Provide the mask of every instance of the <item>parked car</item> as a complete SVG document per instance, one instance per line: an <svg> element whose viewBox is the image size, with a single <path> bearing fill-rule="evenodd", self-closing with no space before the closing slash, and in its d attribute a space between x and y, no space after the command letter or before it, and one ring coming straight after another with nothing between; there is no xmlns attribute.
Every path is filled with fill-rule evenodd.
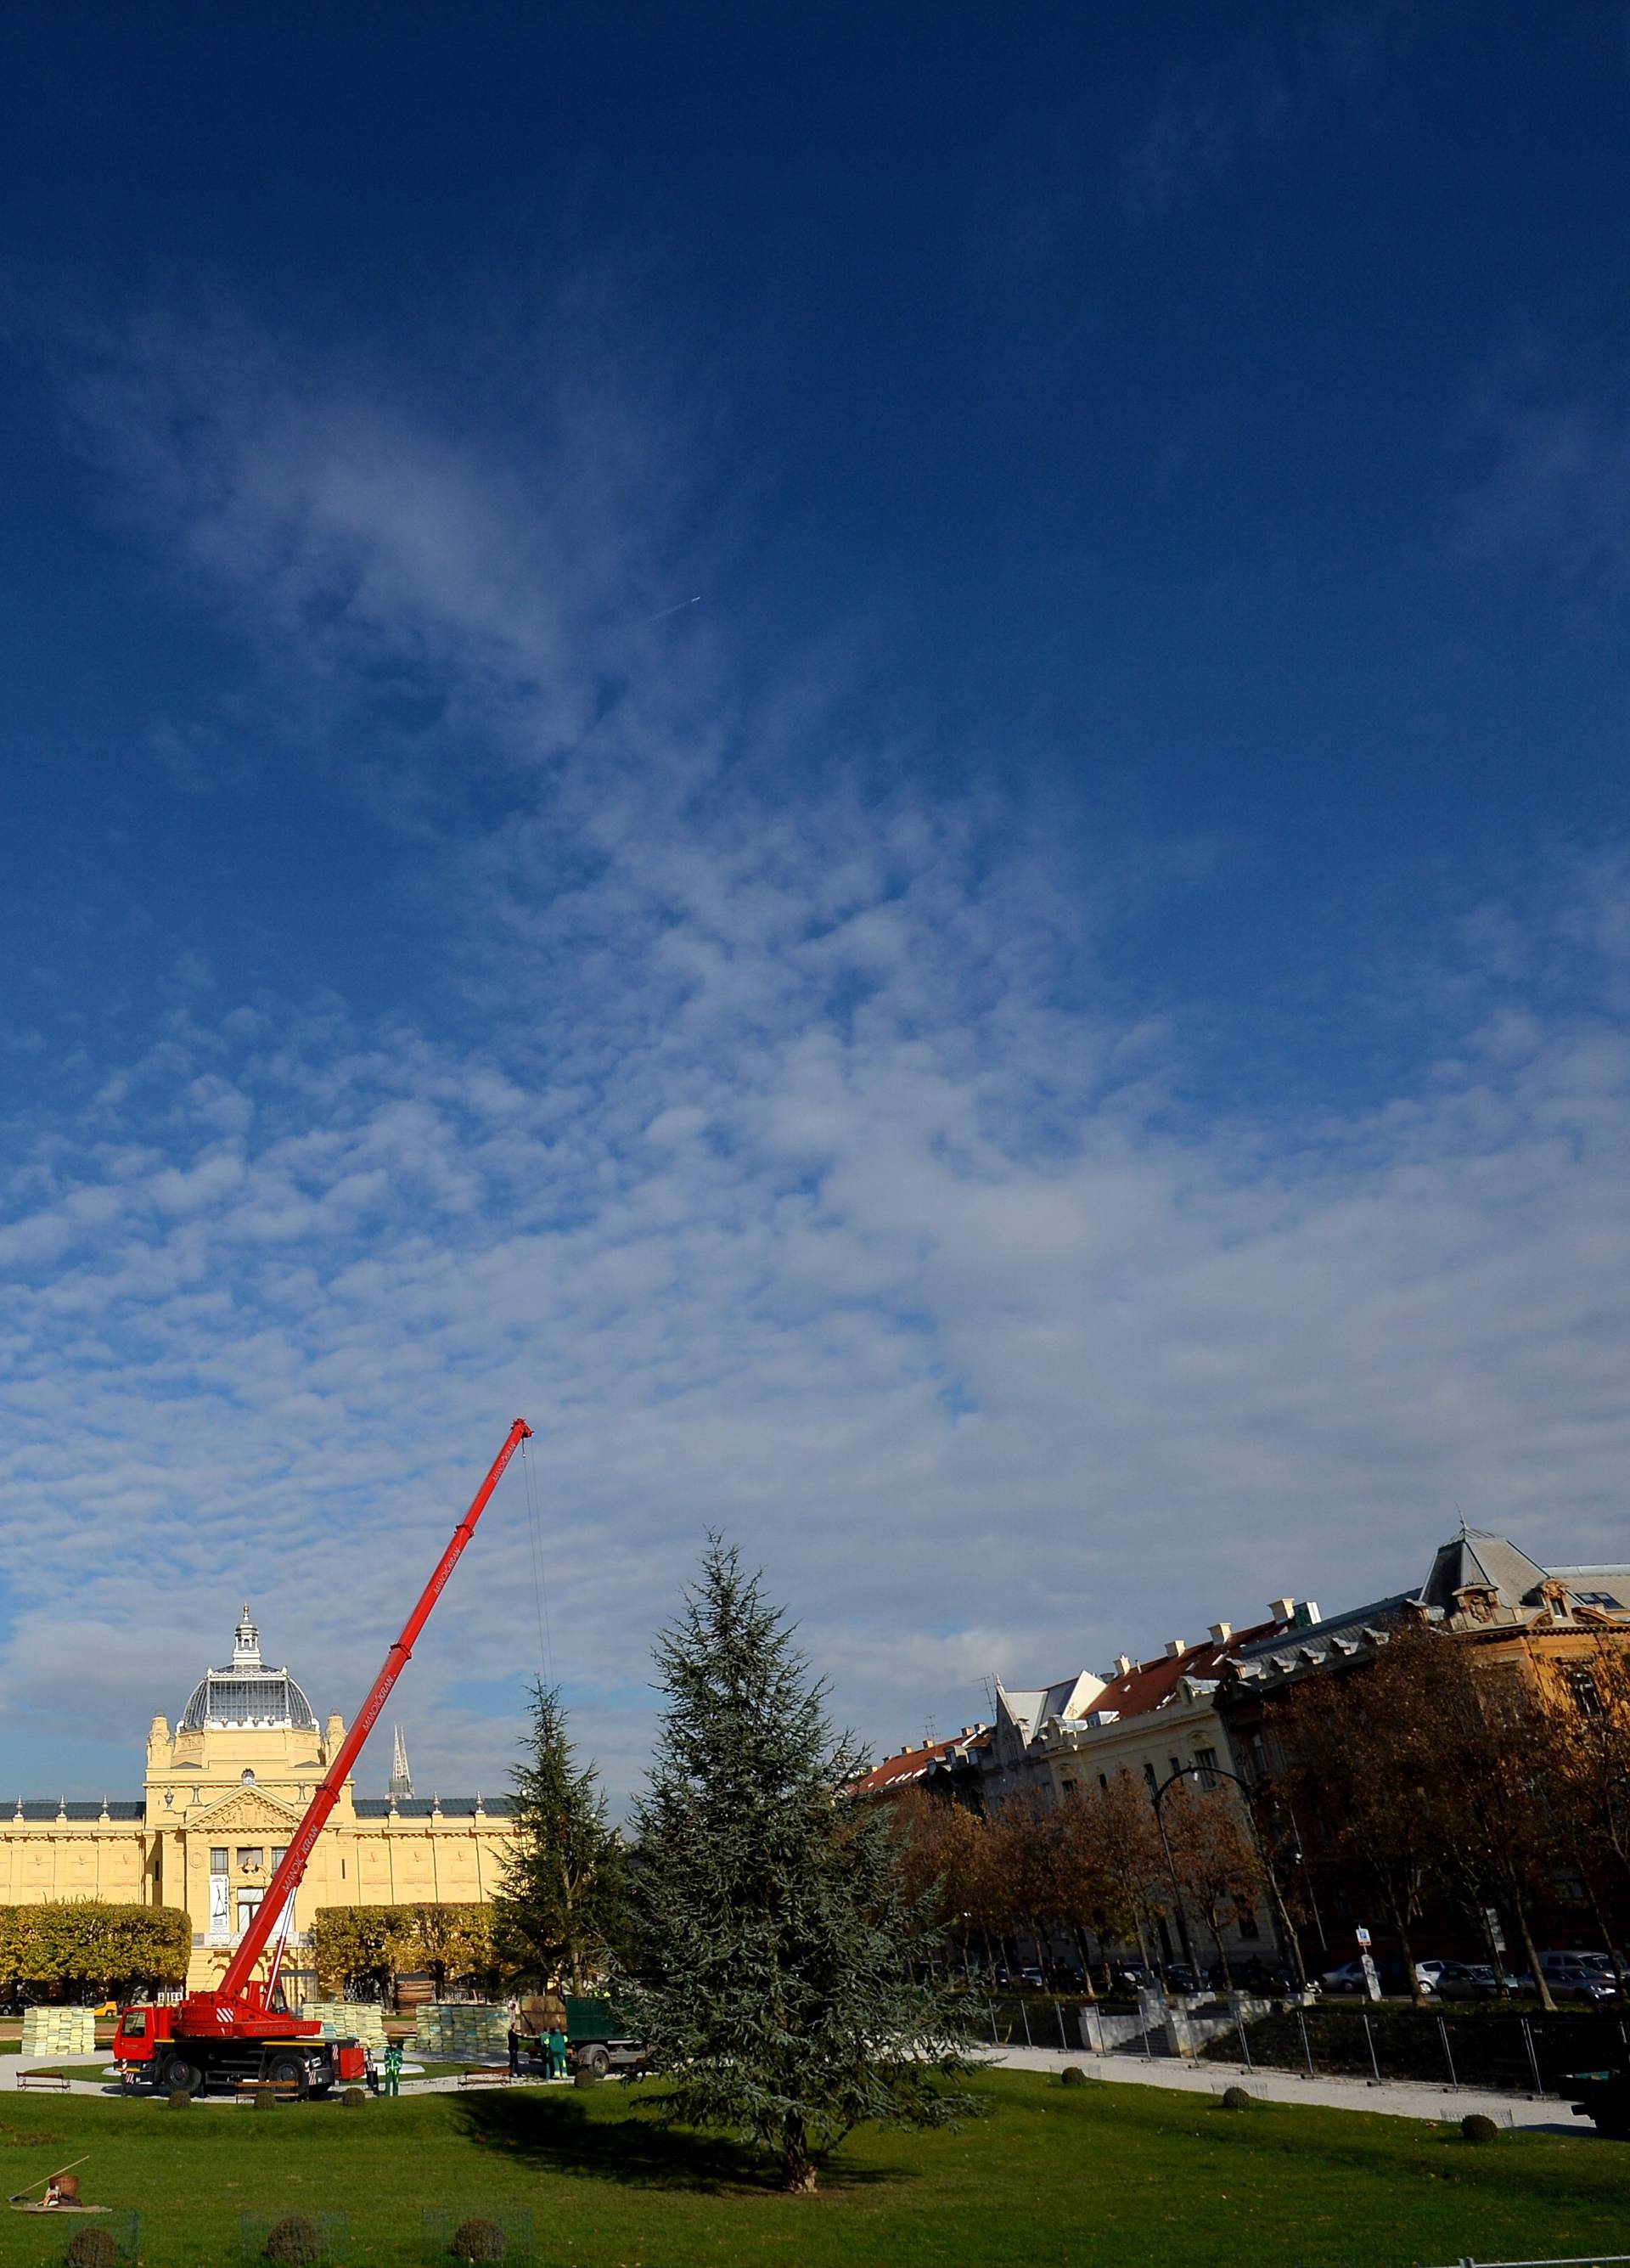
<svg viewBox="0 0 1630 2268"><path fill-rule="evenodd" d="M1322 1989L1328 1993L1362 1997L1367 1990L1362 1962L1355 1959L1323 1974L1319 1980ZM1409 1987L1403 1963L1392 1961L1383 1961L1376 1963L1380 1991L1385 1998L1406 1998L1409 1996Z"/></svg>
<svg viewBox="0 0 1630 2268"><path fill-rule="evenodd" d="M1553 1997L1559 2000L1581 2000L1595 2006L1618 2002L1618 1985L1612 1976L1576 1960L1544 1967L1545 1977Z"/></svg>
<svg viewBox="0 0 1630 2268"><path fill-rule="evenodd" d="M1240 1989L1260 1994L1282 1994L1301 1990L1301 1981L1292 1967L1285 1962L1267 1960L1259 1955L1253 1955L1234 1970L1234 1982ZM1318 1981L1311 1977L1307 1981L1311 1989L1318 1990Z"/></svg>
<svg viewBox="0 0 1630 2268"><path fill-rule="evenodd" d="M1432 1989L1435 1996L1446 2001L1475 2001L1494 1999L1499 1996L1499 1983L1492 1965L1447 1961L1437 1963L1437 1972Z"/></svg>

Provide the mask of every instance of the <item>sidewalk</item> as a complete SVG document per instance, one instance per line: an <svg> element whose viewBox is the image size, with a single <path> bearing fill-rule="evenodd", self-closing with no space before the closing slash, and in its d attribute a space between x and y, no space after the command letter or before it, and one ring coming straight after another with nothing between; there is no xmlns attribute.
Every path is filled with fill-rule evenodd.
<svg viewBox="0 0 1630 2268"><path fill-rule="evenodd" d="M119 2088L97 2074L109 2067L113 2059L106 2050L92 2054L54 2054L48 2061L26 2059L9 2055L0 2057L0 2092L33 2092L18 2088L18 2072L35 2068L66 2071L82 2066L88 2074L84 2080L69 2080L67 2091L74 2095L118 2099ZM404 2064L401 2093L404 2097L419 2094L459 2092L459 2081L457 2074L430 2078L413 2075L422 2068L414 2063ZM195 2098L200 2104L233 2104L232 2094L207 2093ZM515 2084L541 2086L562 2083L545 2081L540 2075L525 2074ZM48 2101L56 2090L40 2090L40 2099ZM136 2099L153 2100L143 2089Z"/></svg>
<svg viewBox="0 0 1630 2268"><path fill-rule="evenodd" d="M1261 2100L1456 2123L1470 2113L1483 2113L1504 2126L1546 2127L1586 2136L1595 2132L1589 2121L1574 2117L1568 2100L1405 2081L1374 2083L1335 2077L1311 2079L1280 2071L1247 2071L1243 2064L1191 2063L1177 2058L1010 2048L985 2051L982 2059L1017 2069L1056 2073L1071 2065L1080 2068L1093 2079L1208 2095L1237 2084Z"/></svg>
<svg viewBox="0 0 1630 2268"><path fill-rule="evenodd" d="M1243 2065L1195 2064L1168 2058L1011 2048L984 2051L979 2060L994 2066L1055 2073L1072 2065L1098 2080L1212 2097L1228 2085L1241 2085L1259 2100L1457 2124L1468 2113L1481 2112L1502 2125L1544 2128L1585 2136L1595 2132L1589 2121L1574 2118L1568 2101L1402 2081L1376 2085L1340 2078L1307 2079L1282 2072L1247 2072ZM105 2053L55 2057L50 2068L87 2067L86 2080L69 2082L70 2094L109 2097L115 2092L105 2080L87 2075L110 2060ZM403 2095L458 2092L458 2077L405 2078ZM33 2067L19 2058L0 2057L0 2092L18 2092L18 2069ZM199 2101L231 2103L231 2095L212 2095ZM519 2083L538 2086L547 2083L532 2078Z"/></svg>

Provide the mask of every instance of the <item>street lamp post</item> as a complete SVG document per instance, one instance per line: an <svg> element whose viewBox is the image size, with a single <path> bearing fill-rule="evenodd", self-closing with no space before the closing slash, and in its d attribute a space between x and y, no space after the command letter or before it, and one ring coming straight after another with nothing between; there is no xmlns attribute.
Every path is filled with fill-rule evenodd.
<svg viewBox="0 0 1630 2268"><path fill-rule="evenodd" d="M1289 1953L1300 1985L1306 1990L1306 1974L1297 1940L1282 1912L1282 1904L1274 1867L1256 1819L1248 1784L1236 1773L1215 1764L1191 1764L1176 1767L1153 1792L1153 1801L1162 1844L1172 1884L1180 1933L1189 1965L1194 1966L1175 1865L1163 1816L1163 1801L1173 1786L1190 1776L1199 1777L1203 1785L1224 1778L1238 1787L1251 1831L1272 1895L1276 1934L1281 1941L1281 1954Z"/></svg>

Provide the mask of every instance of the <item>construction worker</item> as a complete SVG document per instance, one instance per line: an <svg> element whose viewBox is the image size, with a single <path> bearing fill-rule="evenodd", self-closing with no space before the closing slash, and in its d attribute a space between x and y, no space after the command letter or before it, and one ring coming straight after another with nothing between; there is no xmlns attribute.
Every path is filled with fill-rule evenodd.
<svg viewBox="0 0 1630 2268"><path fill-rule="evenodd" d="M547 2075L550 2080L564 2080L567 2075L567 2042L562 2030L557 2026L552 2029L548 2036L547 2051Z"/></svg>
<svg viewBox="0 0 1630 2268"><path fill-rule="evenodd" d="M384 2093L390 2097L399 2096L403 2058L401 2046L398 2041L392 2040L387 2043L384 2061Z"/></svg>

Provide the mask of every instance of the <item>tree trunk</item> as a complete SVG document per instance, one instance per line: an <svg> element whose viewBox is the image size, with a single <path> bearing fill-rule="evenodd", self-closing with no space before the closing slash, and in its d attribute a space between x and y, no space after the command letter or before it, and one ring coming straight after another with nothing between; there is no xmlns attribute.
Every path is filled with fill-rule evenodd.
<svg viewBox="0 0 1630 2268"><path fill-rule="evenodd" d="M1303 1956L1280 1885L1275 1869L1265 1862L1265 1871L1270 1892L1271 1907L1274 1917L1281 1958L1288 1955L1300 1988L1305 1992L1308 1980Z"/></svg>
<svg viewBox="0 0 1630 2268"><path fill-rule="evenodd" d="M1525 1907L1520 1898L1513 1898L1512 1904L1530 1972L1533 1976L1542 2009L1550 2014L1556 2014L1556 2005L1543 1971L1533 1940Z"/></svg>
<svg viewBox="0 0 1630 2268"><path fill-rule="evenodd" d="M1626 1977L1626 1965L1615 1941L1618 1933L1612 1928L1606 1920L1593 1882L1582 1866L1580 1874L1601 1941L1609 1950L1615 1977L1621 1996L1630 1985L1630 1977Z"/></svg>
<svg viewBox="0 0 1630 2268"><path fill-rule="evenodd" d="M1220 1922L1214 1910L1206 1915L1208 1926L1214 1940L1222 1974L1225 1990L1231 1991L1233 1987L1232 1974L1222 1937ZM1200 1981L1197 1975L1196 1985Z"/></svg>
<svg viewBox="0 0 1630 2268"><path fill-rule="evenodd" d="M806 2130L802 2117L794 2113L783 2122L782 2146L782 2171L783 2190L789 2194L804 2196L815 2194L818 2184L817 2169L809 2150Z"/></svg>
<svg viewBox="0 0 1630 2268"><path fill-rule="evenodd" d="M1391 1901L1395 1929L1403 1952L1406 1979L1412 2001L1415 2007L1425 2008L1426 1998L1417 1972L1408 1926L1400 1911L1397 1901Z"/></svg>

